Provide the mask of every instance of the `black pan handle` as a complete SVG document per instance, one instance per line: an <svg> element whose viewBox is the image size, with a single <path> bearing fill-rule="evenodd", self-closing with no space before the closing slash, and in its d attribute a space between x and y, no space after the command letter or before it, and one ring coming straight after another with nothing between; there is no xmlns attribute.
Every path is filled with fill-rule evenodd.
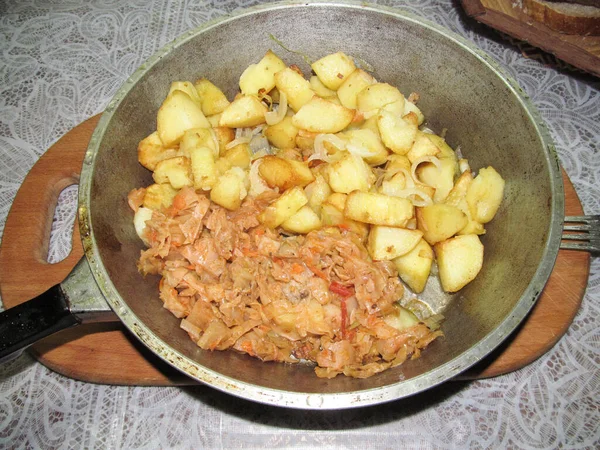
<svg viewBox="0 0 600 450"><path fill-rule="evenodd" d="M60 285L56 285L37 297L0 313L0 363L18 356L26 348L35 342L56 332L80 324L81 320L70 311L68 301Z"/></svg>
<svg viewBox="0 0 600 450"><path fill-rule="evenodd" d="M112 311L95 282L85 256L79 262L63 282L54 286L35 298L0 313L0 363L14 358L30 345L43 338L62 330L84 323L97 322L118 321L118 317Z"/></svg>

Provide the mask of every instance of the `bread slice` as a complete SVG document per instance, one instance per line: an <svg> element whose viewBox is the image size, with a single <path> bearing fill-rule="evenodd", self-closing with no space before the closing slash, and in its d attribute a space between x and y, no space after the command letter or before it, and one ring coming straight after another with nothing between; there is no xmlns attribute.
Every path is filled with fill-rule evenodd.
<svg viewBox="0 0 600 450"><path fill-rule="evenodd" d="M600 35L600 7L562 2L539 0L522 0L524 12L536 21L544 24L554 30L565 34L586 35Z"/></svg>

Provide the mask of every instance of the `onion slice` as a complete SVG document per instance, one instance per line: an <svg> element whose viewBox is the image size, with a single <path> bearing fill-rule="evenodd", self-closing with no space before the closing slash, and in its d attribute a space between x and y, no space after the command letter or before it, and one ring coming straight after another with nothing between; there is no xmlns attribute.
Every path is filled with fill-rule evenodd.
<svg viewBox="0 0 600 450"><path fill-rule="evenodd" d="M328 142L340 150L346 150L346 143L342 139L337 136L333 134L319 134L315 137L314 144L314 153L308 158L308 162L317 159L322 160L326 162L331 162L332 160L325 147L324 143Z"/></svg>
<svg viewBox="0 0 600 450"><path fill-rule="evenodd" d="M412 164L411 169L411 173L412 177L416 183L425 186L428 184L422 182L417 176L416 171L419 165L425 162L433 163L440 173L442 169L441 161L437 157L433 156L424 156L415 160Z"/></svg>
<svg viewBox="0 0 600 450"><path fill-rule="evenodd" d="M271 126L280 123L285 117L287 113L288 106L287 97L284 92L280 92L280 99L279 104L276 111L269 111L264 114L267 125Z"/></svg>

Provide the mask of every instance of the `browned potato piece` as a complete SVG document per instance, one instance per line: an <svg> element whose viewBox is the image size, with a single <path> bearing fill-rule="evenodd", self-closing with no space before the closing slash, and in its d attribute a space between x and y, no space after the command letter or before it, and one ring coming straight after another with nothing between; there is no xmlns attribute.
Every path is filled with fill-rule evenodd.
<svg viewBox="0 0 600 450"><path fill-rule="evenodd" d="M173 202L173 200L178 191L172 187L168 182L164 184L153 184L147 187L143 201L143 206L153 210L158 210L169 207Z"/></svg>
<svg viewBox="0 0 600 450"><path fill-rule="evenodd" d="M229 210L234 210L239 208L243 199L246 197L247 193L246 185L247 179L247 173L238 167L233 167L219 177L210 192L210 200Z"/></svg>
<svg viewBox="0 0 600 450"><path fill-rule="evenodd" d="M445 204L433 204L421 208L417 208L416 214L418 229L422 230L424 239L431 245L449 238L453 236L466 226L468 222L467 216L459 209L453 206Z"/></svg>
<svg viewBox="0 0 600 450"><path fill-rule="evenodd" d="M406 155L412 147L417 135L418 128L416 124L412 122L387 111L380 111L377 121L382 141L391 151L400 155Z"/></svg>
<svg viewBox="0 0 600 450"><path fill-rule="evenodd" d="M251 151L248 143L243 143L233 147L225 150L221 157L222 159L226 159L231 166L239 167L243 169L248 169L250 165L251 157Z"/></svg>
<svg viewBox="0 0 600 450"><path fill-rule="evenodd" d="M258 169L260 175L267 183L272 188L278 187L281 191L286 190L294 186L299 186L303 187L315 180L314 176L306 164L302 162L280 158L276 156L268 155L262 158Z"/></svg>
<svg viewBox="0 0 600 450"><path fill-rule="evenodd" d="M458 236L438 243L434 246L442 288L447 292L455 292L459 290L474 279L481 269L483 264L484 248L477 235L472 234Z"/></svg>
<svg viewBox="0 0 600 450"><path fill-rule="evenodd" d="M335 97L336 93L335 91L331 90L324 85L319 79L316 75L312 75L309 81L311 88L315 94L322 98L326 98Z"/></svg>
<svg viewBox="0 0 600 450"><path fill-rule="evenodd" d="M296 148L296 139L299 130L293 124L292 117L288 116L278 123L267 127L264 133L270 144L275 147L281 149Z"/></svg>
<svg viewBox="0 0 600 450"><path fill-rule="evenodd" d="M153 175L155 182L159 184L170 183L174 189L179 189L185 186L193 186L193 180L191 172L191 166L189 158L182 156L176 157L161 161L157 165Z"/></svg>
<svg viewBox="0 0 600 450"><path fill-rule="evenodd" d="M344 212L345 216L351 219L362 222L378 225L383 225L399 227L405 227L409 219L413 218L414 210L412 203L408 200L403 198L391 197L380 193L353 191L348 195Z"/></svg>
<svg viewBox="0 0 600 450"><path fill-rule="evenodd" d="M226 150L226 146L235 139L235 131L228 127L222 127L218 126L213 128L217 141L219 145L219 154L223 154Z"/></svg>
<svg viewBox="0 0 600 450"><path fill-rule="evenodd" d="M421 239L413 249L406 254L396 258L393 261L396 266L400 277L410 288L416 294L421 293L424 289L431 270L431 268L434 257L433 249L425 240Z"/></svg>
<svg viewBox="0 0 600 450"><path fill-rule="evenodd" d="M320 217L316 214L310 206L305 205L296 213L281 224L282 228L293 233L306 234L314 230L321 228L322 224Z"/></svg>
<svg viewBox="0 0 600 450"><path fill-rule="evenodd" d="M354 111L326 100L322 99L315 95L308 103L304 104L292 118L292 122L295 127L312 132L319 133L336 133L342 130L348 126L354 117Z"/></svg>
<svg viewBox="0 0 600 450"><path fill-rule="evenodd" d="M261 213L258 218L266 226L272 228L276 228L295 214L305 205L307 204L308 200L302 188L296 186L287 190Z"/></svg>
<svg viewBox="0 0 600 450"><path fill-rule="evenodd" d="M356 99L357 105L357 109L365 113L378 110L386 105L396 102L401 102L402 112L404 108L404 97L397 88L387 83L376 83L367 86L358 93Z"/></svg>
<svg viewBox="0 0 600 450"><path fill-rule="evenodd" d="M143 166L152 171L155 170L156 166L160 161L174 157L178 155L178 151L175 149L166 149L163 145L156 131L151 134L139 142L138 147L138 160Z"/></svg>
<svg viewBox="0 0 600 450"><path fill-rule="evenodd" d="M286 94L288 103L292 110L297 112L300 108L311 100L315 94L311 88L310 83L294 70L288 67L275 74L275 84L278 90Z"/></svg>
<svg viewBox="0 0 600 450"><path fill-rule="evenodd" d="M322 83L328 88L335 91L340 87L345 80L356 68L356 67L352 59L342 52L338 52L326 56L313 63L311 66L314 71Z"/></svg>
<svg viewBox="0 0 600 450"><path fill-rule="evenodd" d="M492 220L500 206L503 196L505 181L492 166L480 169L478 174L471 183L467 191L466 199L473 219L483 224L487 223Z"/></svg>
<svg viewBox="0 0 600 450"><path fill-rule="evenodd" d="M231 128L242 128L253 127L265 123L265 114L268 110L266 106L256 97L251 95L242 95L237 97L223 112L218 125Z"/></svg>
<svg viewBox="0 0 600 450"><path fill-rule="evenodd" d="M201 107L187 94L180 90L175 90L169 94L159 109L157 116L157 131L160 139L165 147L170 147L178 143L186 130L194 128L210 128L210 124L203 113Z"/></svg>
<svg viewBox="0 0 600 450"><path fill-rule="evenodd" d="M321 204L321 220L323 226L334 226L354 232L356 234L364 241L367 237L369 229L368 225L348 218L344 214L344 212L329 202L326 201Z"/></svg>
<svg viewBox="0 0 600 450"><path fill-rule="evenodd" d="M350 109L357 109L357 95L366 87L376 83L376 79L362 69L355 69L346 79L342 84L337 91L338 98L339 98L342 105Z"/></svg>
<svg viewBox="0 0 600 450"><path fill-rule="evenodd" d="M286 65L277 55L270 50L268 50L263 58L256 64L252 64L246 68L240 77L239 84L242 94L247 95L252 95L256 96L262 92L266 93L272 90L275 86L275 74L281 70L285 69Z"/></svg>
<svg viewBox="0 0 600 450"><path fill-rule="evenodd" d="M374 260L392 260L409 252L418 244L423 234L421 231L402 228L383 226L372 226L369 233L367 249Z"/></svg>
<svg viewBox="0 0 600 450"><path fill-rule="evenodd" d="M355 190L368 191L375 181L375 176L369 167L362 158L347 152L343 152L344 156L339 160L329 164L324 170L324 174L333 191L343 193L349 193Z"/></svg>
<svg viewBox="0 0 600 450"><path fill-rule="evenodd" d="M210 81L204 78L201 78L195 82L194 86L199 96L203 113L207 116L210 116L221 113L225 110L230 103L222 91Z"/></svg>

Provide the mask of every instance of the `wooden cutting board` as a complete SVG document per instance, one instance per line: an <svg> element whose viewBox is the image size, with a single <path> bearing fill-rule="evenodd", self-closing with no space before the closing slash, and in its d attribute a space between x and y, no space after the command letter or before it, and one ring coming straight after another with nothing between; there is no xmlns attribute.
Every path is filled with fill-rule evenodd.
<svg viewBox="0 0 600 450"><path fill-rule="evenodd" d="M527 42L532 45L554 55L558 58L578 68L588 72L596 76L600 76L600 36L568 35L552 30L542 23L536 22L521 9L517 0L460 0L466 13L476 20L511 36Z"/></svg>
<svg viewBox="0 0 600 450"><path fill-rule="evenodd" d="M65 278L83 254L78 229L74 226L73 247L71 254L64 260L56 264L46 263L50 231L54 211L60 192L69 185L76 184L89 139L100 116L96 116L79 125L64 136L43 155L29 173L17 194L6 222L0 253L0 291L6 308L14 306L38 295ZM125 385L179 385L196 383L169 366L144 347L119 322L83 325L60 332L37 343L30 348L31 354L49 368L68 377L89 382ZM460 378L481 378L494 376L518 369L528 364L549 350L567 330L579 308L587 284L590 257L588 253L560 250L553 274L531 313L510 339L488 358ZM582 208L571 183L563 172L565 184L566 210L567 215L582 215Z"/></svg>

